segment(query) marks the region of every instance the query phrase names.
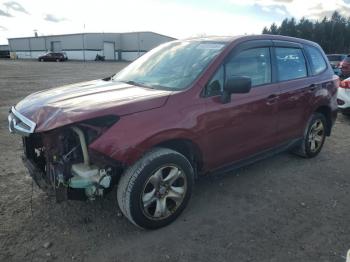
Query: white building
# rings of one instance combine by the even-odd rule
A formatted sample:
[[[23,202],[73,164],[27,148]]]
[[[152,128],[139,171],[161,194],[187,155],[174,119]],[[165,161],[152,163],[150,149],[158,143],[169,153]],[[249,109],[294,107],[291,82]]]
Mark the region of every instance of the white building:
[[[21,59],[36,59],[49,51],[58,52],[66,52],[68,59],[79,60],[94,60],[97,54],[104,56],[106,60],[120,60],[131,61],[137,58],[146,52],[163,43],[174,40],[174,38],[152,32],[133,32],[131,33],[81,33],[77,34],[57,35],[32,37],[12,38],[8,39],[11,56]]]

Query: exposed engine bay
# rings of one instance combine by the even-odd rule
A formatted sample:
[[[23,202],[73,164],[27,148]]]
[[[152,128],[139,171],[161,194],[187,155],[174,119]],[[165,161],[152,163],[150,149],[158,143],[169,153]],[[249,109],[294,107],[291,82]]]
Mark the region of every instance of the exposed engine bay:
[[[51,131],[42,133],[33,133],[28,136],[23,136],[24,152],[23,160],[34,180],[40,188],[49,193],[54,193],[58,202],[70,199],[75,199],[79,200],[86,199],[94,200],[97,197],[101,197],[110,190],[115,181],[120,168],[116,162],[98,154],[98,153],[89,151],[88,146],[91,142],[103,132],[105,128],[87,123],[82,123],[76,126],[66,127]]]

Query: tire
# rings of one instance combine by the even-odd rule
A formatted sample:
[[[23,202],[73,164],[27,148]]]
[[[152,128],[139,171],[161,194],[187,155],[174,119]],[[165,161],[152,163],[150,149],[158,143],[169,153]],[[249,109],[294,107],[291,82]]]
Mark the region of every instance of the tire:
[[[165,148],[155,148],[147,153],[133,165],[126,170],[119,181],[117,191],[117,196],[118,204],[122,212],[128,220],[137,226],[147,229],[155,229],[163,227],[171,223],[179,216],[186,206],[190,198],[194,182],[194,172],[192,166],[186,157],[179,153],[173,150]]]
[[[56,62],[60,62],[61,60],[60,59],[56,59]]]
[[[307,126],[305,130],[303,139],[301,143],[294,151],[294,153],[302,157],[306,158],[310,158],[314,157],[318,155],[322,149],[326,137],[327,123],[326,119],[324,115],[320,113],[314,113],[310,119]]]
[[[44,59],[40,59],[41,62],[44,62]]]

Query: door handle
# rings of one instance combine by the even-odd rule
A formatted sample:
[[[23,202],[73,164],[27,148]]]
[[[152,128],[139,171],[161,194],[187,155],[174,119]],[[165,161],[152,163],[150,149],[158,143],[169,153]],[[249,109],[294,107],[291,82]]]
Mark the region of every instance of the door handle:
[[[316,88],[316,84],[312,84],[308,86],[308,90],[309,92],[313,92]]]
[[[273,95],[270,95],[266,98],[267,102],[265,102],[269,105],[274,104],[277,100],[279,97],[279,96],[275,94],[271,94]]]

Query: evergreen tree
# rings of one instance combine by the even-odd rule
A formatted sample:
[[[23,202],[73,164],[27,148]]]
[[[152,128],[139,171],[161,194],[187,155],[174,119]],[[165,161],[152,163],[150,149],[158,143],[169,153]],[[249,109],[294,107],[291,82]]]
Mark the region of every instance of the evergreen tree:
[[[320,21],[312,21],[304,17],[298,21],[293,18],[283,20],[280,26],[277,26],[275,22],[271,24],[270,28],[264,27],[262,34],[268,34],[283,35],[301,38],[317,42],[327,53],[346,53],[350,52],[350,17],[346,18],[339,13],[336,10],[328,20],[326,16]]]

